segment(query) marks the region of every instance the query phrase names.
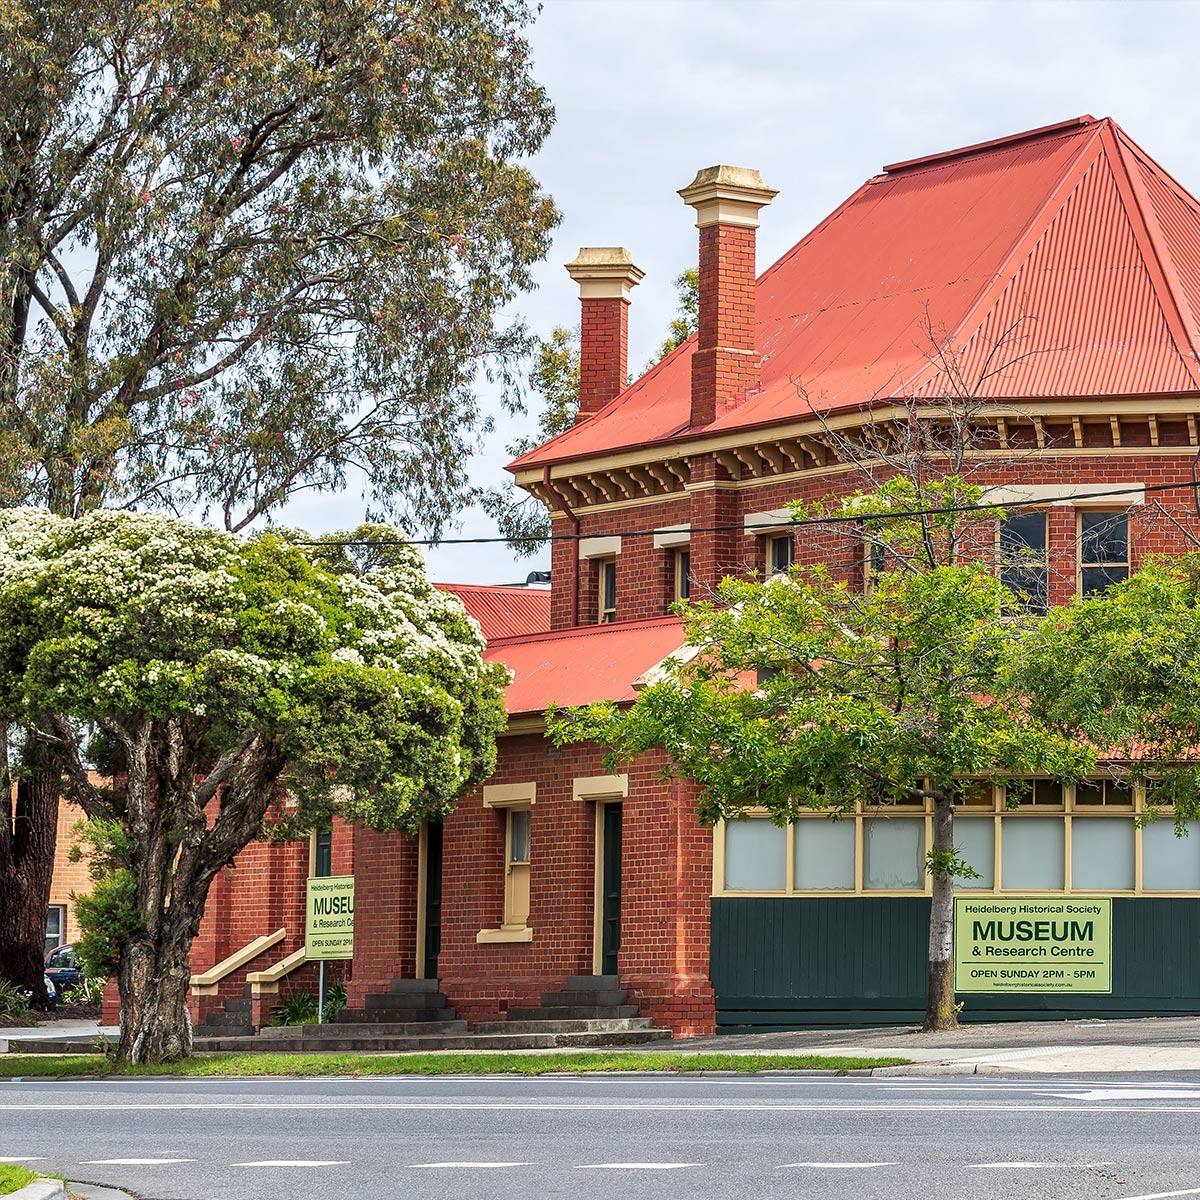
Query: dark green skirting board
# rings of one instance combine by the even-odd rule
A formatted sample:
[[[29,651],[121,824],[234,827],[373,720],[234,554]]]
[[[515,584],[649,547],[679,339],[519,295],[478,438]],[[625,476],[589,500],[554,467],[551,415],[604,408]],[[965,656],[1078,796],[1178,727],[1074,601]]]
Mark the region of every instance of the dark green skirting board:
[[[929,902],[925,897],[824,897],[802,898],[720,897],[712,899],[711,975],[717,998],[717,1024],[721,1032],[913,1023],[924,1015]],[[1032,994],[960,995],[962,1021],[1051,1020],[1200,1014],[1200,898],[1121,897],[1113,900],[1113,991],[1111,995]]]

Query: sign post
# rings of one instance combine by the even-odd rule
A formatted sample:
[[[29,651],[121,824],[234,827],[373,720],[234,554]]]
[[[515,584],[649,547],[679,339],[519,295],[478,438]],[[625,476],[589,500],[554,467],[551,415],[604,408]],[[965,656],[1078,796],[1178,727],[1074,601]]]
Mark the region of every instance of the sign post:
[[[1111,899],[1079,897],[955,897],[954,990],[966,993],[1034,992],[1112,993],[1112,966]]]
[[[305,951],[307,959],[320,961],[318,1009],[318,1023],[322,1023],[325,1003],[325,965],[328,960],[347,960],[353,958],[354,876],[322,876],[307,878],[307,891]]]

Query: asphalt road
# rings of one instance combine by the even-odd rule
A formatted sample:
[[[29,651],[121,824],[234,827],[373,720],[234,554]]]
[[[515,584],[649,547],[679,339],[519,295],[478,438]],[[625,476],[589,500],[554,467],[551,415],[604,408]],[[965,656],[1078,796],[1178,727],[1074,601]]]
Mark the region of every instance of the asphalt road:
[[[340,1200],[352,1197],[474,1200],[521,1196],[630,1199],[783,1197],[840,1200],[1071,1200],[1200,1195],[1200,1157],[1194,1133],[1200,1116],[1200,1075],[1147,1077],[739,1078],[468,1078],[270,1081],[255,1080],[78,1082],[16,1081],[0,1083],[0,1157],[91,1182],[126,1187],[148,1200]]]

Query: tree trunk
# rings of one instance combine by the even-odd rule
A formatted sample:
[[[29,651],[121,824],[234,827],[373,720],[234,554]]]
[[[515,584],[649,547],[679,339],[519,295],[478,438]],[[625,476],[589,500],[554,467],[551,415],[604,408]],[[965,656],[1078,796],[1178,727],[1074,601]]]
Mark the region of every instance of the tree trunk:
[[[198,925],[203,906],[202,900],[193,919],[173,911],[171,919],[160,925],[157,936],[144,934],[128,941],[122,951],[118,976],[121,1011],[121,1028],[117,1057],[119,1062],[148,1063],[179,1061],[189,1055],[192,1042],[192,1029],[187,1003],[190,980],[190,951],[194,935],[187,930]]]
[[[952,971],[953,925],[953,875],[946,873],[934,873],[932,879],[932,895],[928,955],[928,986],[926,1015],[923,1028],[927,1031],[951,1030],[958,1026]],[[952,799],[939,799],[935,803],[933,823],[933,853],[935,862],[945,862],[953,852],[953,831],[954,807]]]
[[[47,1000],[44,984],[44,959],[46,924],[55,854],[60,791],[59,780],[33,748],[26,747],[34,756],[27,774],[18,781],[15,810],[10,828],[0,829],[0,977],[30,991],[35,1008],[46,1008]]]

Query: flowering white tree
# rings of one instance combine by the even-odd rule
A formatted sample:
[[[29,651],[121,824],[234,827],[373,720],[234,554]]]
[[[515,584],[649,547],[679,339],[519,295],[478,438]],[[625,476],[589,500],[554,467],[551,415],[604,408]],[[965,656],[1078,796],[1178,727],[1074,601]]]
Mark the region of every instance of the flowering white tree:
[[[483,639],[458,600],[429,585],[417,550],[395,545],[374,569],[358,574],[349,559],[315,561],[278,534],[247,541],[167,517],[99,512],[71,522],[30,510],[0,511],[0,706],[38,731],[44,753],[64,775],[66,794],[85,810],[109,870],[88,914],[92,930],[113,946],[122,1003],[121,1060],[147,1062],[182,1058],[191,1048],[186,1009],[190,951],[215,874],[261,832],[273,805],[296,831],[338,815],[388,829],[411,829],[424,818],[446,814],[463,791],[490,773],[502,724],[504,669],[482,662]],[[89,780],[82,729],[97,730],[99,748],[116,766],[121,785],[109,791]]]

